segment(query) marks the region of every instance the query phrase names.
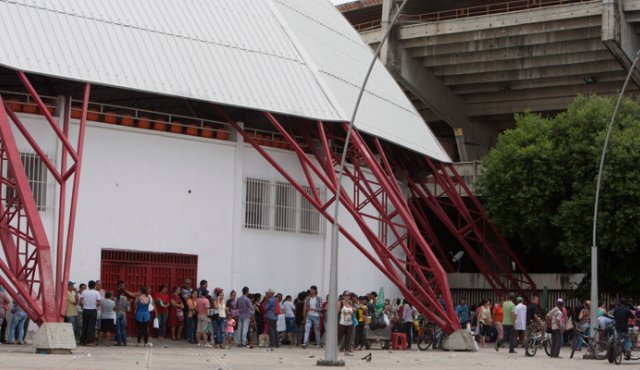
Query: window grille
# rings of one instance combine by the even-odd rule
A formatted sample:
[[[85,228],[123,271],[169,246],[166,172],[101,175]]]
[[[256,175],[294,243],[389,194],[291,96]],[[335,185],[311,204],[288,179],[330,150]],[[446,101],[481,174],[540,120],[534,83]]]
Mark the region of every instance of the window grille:
[[[251,178],[247,178],[245,181],[245,227],[252,229],[270,229],[270,224],[269,220],[270,212],[270,185],[269,181]]]
[[[48,181],[48,171],[38,154],[21,152],[20,154],[20,158],[22,162],[27,176],[28,182],[33,194],[38,211],[46,211],[48,207],[47,203]],[[7,203],[10,207],[17,197],[17,191],[14,189],[8,189],[7,199]],[[7,178],[14,181],[15,179],[11,169],[7,166]]]
[[[282,182],[275,182],[275,210],[274,229],[277,231],[292,232],[296,232],[296,200],[297,196],[295,188],[290,184]]]
[[[323,231],[323,226],[324,224],[321,219],[320,214],[308,200],[301,196],[300,215],[299,231],[302,233],[307,234],[319,235]],[[307,186],[303,186],[304,190],[309,194],[311,194],[311,187]],[[317,190],[320,195],[323,200],[325,195],[322,193],[322,189],[317,188]]]
[[[324,223],[318,211],[290,184],[282,181],[272,181],[247,177],[245,181],[245,218],[244,222],[245,228],[252,229],[270,230],[280,232],[297,233],[311,235],[321,235],[324,231]],[[324,189],[318,188],[316,189],[322,200],[324,200]],[[310,186],[302,186],[308,194],[312,194]]]

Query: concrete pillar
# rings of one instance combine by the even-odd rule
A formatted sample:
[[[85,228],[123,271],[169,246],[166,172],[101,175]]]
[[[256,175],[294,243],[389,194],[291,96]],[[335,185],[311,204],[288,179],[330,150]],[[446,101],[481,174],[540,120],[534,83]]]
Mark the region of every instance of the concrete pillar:
[[[640,39],[636,33],[632,25],[625,20],[625,14],[620,1],[612,0],[603,0],[602,3],[603,10],[602,15],[602,41],[603,43],[627,73],[634,59],[640,47]],[[640,72],[636,71],[632,75],[632,81],[640,88]]]

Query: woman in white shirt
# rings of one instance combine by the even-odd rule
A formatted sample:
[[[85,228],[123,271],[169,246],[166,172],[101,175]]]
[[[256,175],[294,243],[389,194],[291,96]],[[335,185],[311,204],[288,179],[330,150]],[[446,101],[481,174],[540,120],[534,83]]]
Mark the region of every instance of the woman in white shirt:
[[[347,291],[345,291],[342,296],[339,313],[339,328],[338,335],[339,337],[338,342],[342,341],[342,345],[339,350],[344,352],[345,356],[353,356],[351,345],[352,347],[353,323],[353,315],[354,311],[350,301],[352,295]]]

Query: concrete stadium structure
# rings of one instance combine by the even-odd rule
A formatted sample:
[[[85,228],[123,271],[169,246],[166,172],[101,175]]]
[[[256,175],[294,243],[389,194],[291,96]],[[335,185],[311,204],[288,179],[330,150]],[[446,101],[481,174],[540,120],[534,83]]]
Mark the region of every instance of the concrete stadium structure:
[[[545,114],[560,112],[579,94],[614,94],[619,90],[640,45],[638,26],[640,19],[640,0],[453,0],[448,1],[410,1],[398,27],[383,50],[381,59],[410,97],[452,158],[459,161],[479,160],[495,142],[498,134],[514,124],[513,115],[528,110]],[[375,48],[384,32],[398,2],[393,0],[359,0],[338,7],[370,46]],[[635,93],[640,85],[640,73],[635,71],[630,92]]]

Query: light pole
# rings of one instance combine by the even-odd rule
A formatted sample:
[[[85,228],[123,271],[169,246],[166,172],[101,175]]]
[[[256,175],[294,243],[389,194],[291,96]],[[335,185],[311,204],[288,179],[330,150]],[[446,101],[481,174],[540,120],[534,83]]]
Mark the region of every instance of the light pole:
[[[590,321],[591,331],[594,335],[596,342],[598,338],[598,331],[599,325],[597,317],[597,310],[599,306],[598,301],[598,269],[597,226],[597,221],[599,201],[599,197],[605,160],[612,129],[622,101],[626,88],[635,69],[637,63],[640,58],[640,51],[639,49],[627,75],[621,91],[618,97],[608,128],[600,160],[596,189],[594,207],[592,238],[591,261],[591,294]]]
[[[329,279],[329,303],[327,309],[327,322],[324,358],[317,361],[317,366],[344,366],[344,361],[337,358],[338,348],[338,340],[337,336],[338,322],[338,307],[337,303],[338,291],[338,259],[339,227],[338,219],[339,215],[340,201],[342,186],[343,172],[349,142],[360,103],[364,94],[365,88],[381,49],[388,37],[399,16],[409,0],[404,0],[389,25],[374,54],[359,92],[348,127],[344,145],[339,166],[334,205],[333,222],[331,232],[330,270]]]

